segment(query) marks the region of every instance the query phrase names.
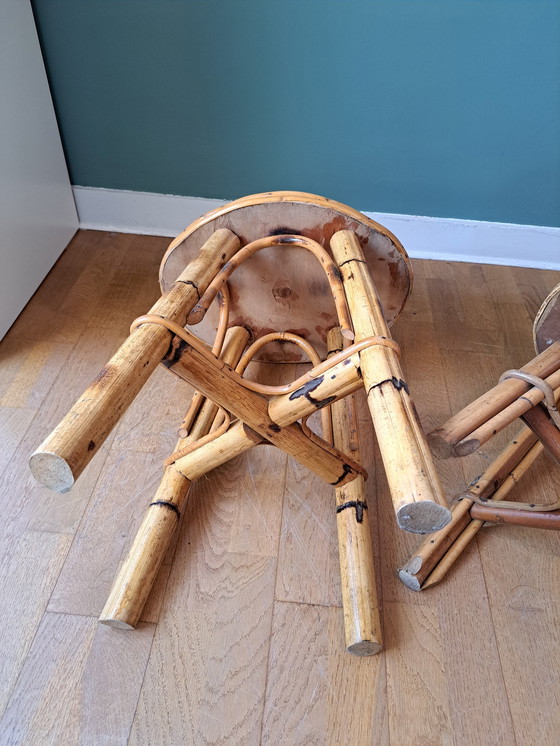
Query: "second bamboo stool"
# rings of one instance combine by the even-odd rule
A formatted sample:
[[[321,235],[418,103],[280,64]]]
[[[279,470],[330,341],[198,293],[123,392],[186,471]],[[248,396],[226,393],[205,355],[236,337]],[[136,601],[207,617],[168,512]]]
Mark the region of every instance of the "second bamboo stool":
[[[541,505],[506,500],[509,493],[545,450],[554,461],[560,463],[560,415],[556,407],[560,394],[560,284],[545,299],[534,320],[533,339],[537,356],[519,370],[506,371],[497,385],[462,410],[428,436],[433,452],[441,458],[469,455],[519,417],[525,424],[504,450],[453,504],[451,523],[422,543],[399,572],[401,581],[413,590],[423,590],[440,583],[485,522],[500,525],[510,524],[560,531],[560,498]]]

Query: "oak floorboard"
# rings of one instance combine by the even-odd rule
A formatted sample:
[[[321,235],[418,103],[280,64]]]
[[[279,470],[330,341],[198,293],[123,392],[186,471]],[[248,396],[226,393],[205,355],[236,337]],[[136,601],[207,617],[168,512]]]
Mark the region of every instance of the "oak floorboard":
[[[160,476],[159,464],[153,464],[151,454],[115,451],[110,454],[97,483],[94,497],[83,517],[77,534],[50,600],[49,611],[53,612],[98,617],[104,605],[120,563],[128,549],[139,526],[143,512],[153,496]]]
[[[134,636],[99,625],[91,618],[62,614],[47,613],[43,618],[13,694],[0,725],[2,743],[8,746],[35,744],[71,744],[119,746],[126,743],[135,711],[154,632],[154,625],[141,625]]]
[[[108,284],[126,258],[131,237],[93,231],[79,231],[72,240],[67,249],[51,270],[22,313],[6,335],[6,340],[35,341],[48,341],[52,343],[74,343],[81,334],[85,324],[102,308],[102,299]]]
[[[516,740],[519,746],[538,744],[544,746],[555,746],[558,742],[558,735],[560,731],[559,697],[560,687],[560,638],[559,631],[560,605],[547,600],[543,605],[526,594],[525,599],[518,598],[506,607],[496,605],[491,608],[497,633],[499,650]]]
[[[158,295],[157,268],[169,239],[80,230],[7,335],[0,349],[0,593],[0,744],[163,744],[351,744],[355,746],[414,746],[424,744],[551,746],[558,742],[560,534],[505,526],[482,530],[440,585],[416,594],[399,582],[396,571],[420,543],[421,537],[398,530],[364,395],[357,396],[362,452],[368,475],[366,491],[384,632],[384,651],[364,660],[345,653],[333,490],[275,448],[261,445],[195,483],[136,632],[98,626],[96,618],[161,476],[161,463],[175,446],[176,434],[192,393],[189,386],[159,367],[69,494],[54,494],[35,484],[27,469],[27,458],[118,348],[134,318],[147,311]],[[502,371],[525,364],[532,356],[532,317],[560,275],[542,270],[414,260],[414,290],[392,332],[402,348],[405,375],[423,427],[429,431],[495,384]],[[517,428],[516,424],[467,458],[435,461],[447,497],[454,497],[485,468]],[[560,469],[543,456],[513,492],[514,499],[545,502],[560,492]],[[302,373],[302,366],[251,366],[247,375],[275,383]]]
[[[51,593],[70,546],[70,536],[27,531],[12,537],[12,542],[7,542],[5,536],[0,553],[0,593],[3,601],[0,605],[0,717],[3,713],[44,613]]]
[[[0,431],[2,434],[2,442],[0,448],[0,474],[2,474],[7,467],[12,465],[12,461],[15,453],[25,434],[36,416],[36,409],[25,409],[6,407],[0,407]]]
[[[292,459],[288,459],[276,588],[276,600],[301,603],[342,606],[341,596],[334,489]]]
[[[385,656],[381,655],[368,658],[349,656],[339,642],[344,638],[339,608],[308,604],[275,602],[265,709],[263,719],[262,744],[354,744],[358,746],[389,743],[386,704],[386,685]]]
[[[386,664],[387,668],[387,691],[390,740],[396,744],[453,744],[453,735],[443,659],[442,638],[437,610],[431,606],[391,603],[385,605]]]
[[[74,346],[70,344],[63,344],[40,340],[22,341],[16,339],[2,342],[0,362],[0,407],[4,407],[37,409],[42,405],[48,395],[53,383],[70,356]]]
[[[129,742],[134,745],[158,743],[194,745],[213,744],[258,746],[265,690],[273,597],[275,559],[251,554],[236,554],[208,546],[193,555],[187,542],[178,548],[145,677]]]
[[[29,457],[87,386],[97,371],[101,368],[114,345],[113,338],[99,338],[87,331],[81,336],[67,362],[60,369],[54,381],[49,383],[50,393],[29,422],[28,410],[22,408],[20,418],[15,412],[10,423],[10,433],[20,432],[16,438],[19,442],[0,475],[0,508],[3,518],[5,532],[30,528],[34,530],[48,530],[61,533],[74,533],[88,503],[99,472],[108,453],[112,436],[107,441],[71,491],[63,495],[51,492],[37,483],[30,474],[28,467]],[[11,436],[7,434],[6,439],[7,444]]]

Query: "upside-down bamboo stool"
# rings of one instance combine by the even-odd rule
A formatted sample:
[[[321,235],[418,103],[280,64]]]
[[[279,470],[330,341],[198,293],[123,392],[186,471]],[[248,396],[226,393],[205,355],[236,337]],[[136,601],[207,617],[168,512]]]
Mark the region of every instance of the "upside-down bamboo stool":
[[[533,337],[537,356],[519,371],[507,371],[496,386],[455,415],[443,425],[429,434],[428,439],[434,453],[441,458],[469,454],[519,417],[526,424],[504,450],[452,505],[452,522],[423,542],[399,572],[399,576],[403,583],[413,590],[427,589],[441,581],[483,525],[487,522],[498,525],[511,524],[551,530],[560,530],[560,499],[541,505],[507,501],[506,497],[544,450],[560,464],[560,418],[556,405],[560,397],[560,284],[550,292],[536,315],[533,327]]]
[[[399,347],[390,337],[389,326],[398,316],[409,293],[411,277],[407,254],[393,234],[353,209],[324,198],[297,192],[278,192],[243,198],[201,217],[172,242],[159,269],[162,295],[147,315],[135,320],[128,338],[76,404],[30,458],[30,467],[37,480],[56,491],[68,491],[159,363],[197,389],[179,431],[175,452],[165,461],[162,481],[113,587],[100,621],[122,628],[135,627],[186,502],[191,482],[261,442],[276,445],[335,487],[344,616],[347,650],[358,655],[371,655],[382,649],[365,484],[367,475],[360,462],[353,392],[364,385],[399,527],[422,535],[441,529],[452,519],[399,362]],[[273,388],[242,377],[249,361],[298,362],[307,357],[313,368],[291,384]],[[323,438],[308,429],[307,418],[321,409]],[[197,337],[185,327],[197,323]]]

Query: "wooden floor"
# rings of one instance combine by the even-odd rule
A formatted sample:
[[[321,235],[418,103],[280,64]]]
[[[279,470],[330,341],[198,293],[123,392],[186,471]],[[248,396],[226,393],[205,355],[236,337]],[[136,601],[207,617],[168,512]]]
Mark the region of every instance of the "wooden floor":
[[[442,585],[420,594],[402,586],[395,573],[420,540],[396,529],[384,476],[361,400],[361,414],[379,588],[383,609],[385,651],[364,660],[344,652],[333,493],[310,474],[272,447],[258,448],[195,484],[174,551],[167,557],[140,626],[134,633],[98,625],[97,616],[160,477],[162,460],[172,449],[190,394],[186,385],[160,368],[70,493],[57,495],[35,484],[27,469],[28,456],[67,410],[127,334],[130,321],[147,310],[158,295],[157,268],[168,239],[80,231],[2,343],[0,369],[1,484],[0,743],[34,745],[333,744],[557,745],[560,741],[560,656],[559,647],[560,535],[511,527],[484,529]],[[559,279],[556,272],[415,260],[415,290],[393,333],[403,348],[410,386],[424,427],[428,431],[496,382],[501,372],[532,358],[531,322],[542,299]],[[504,435],[468,459],[436,462],[449,497],[461,491],[504,444]],[[560,489],[560,472],[544,459],[518,489],[531,501],[544,502]]]

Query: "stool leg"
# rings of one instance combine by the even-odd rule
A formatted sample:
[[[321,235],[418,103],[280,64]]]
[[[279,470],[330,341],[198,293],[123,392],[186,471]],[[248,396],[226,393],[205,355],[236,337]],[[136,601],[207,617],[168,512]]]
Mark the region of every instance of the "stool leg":
[[[444,527],[452,518],[420,424],[410,397],[395,350],[379,344],[360,352],[360,362],[370,411],[386,473],[399,527],[415,533],[431,533]],[[331,248],[341,271],[357,342],[369,336],[378,336],[391,339],[378,294],[368,269],[357,237],[352,231],[338,231],[331,240]]]
[[[506,378],[465,407],[440,426],[427,435],[428,441],[434,454],[440,458],[459,457],[471,454],[497,433],[544,399],[544,394],[518,378]],[[546,381],[555,389],[560,386],[560,343],[556,342],[521,368],[520,372],[536,376]]]
[[[469,486],[461,501],[455,503],[452,510],[452,521],[443,529],[427,538],[398,573],[400,580],[410,589],[419,591],[436,584],[441,581],[483,525],[485,521],[473,519],[470,512],[475,505],[468,494],[495,502],[502,501],[543,451],[543,446],[528,428],[523,428],[504,450],[488,467],[484,474]]]
[[[136,627],[166,552],[173,537],[189,493],[192,482],[171,465],[167,467],[154,499],[150,505],[129,552],[116,578],[99,620],[107,625],[128,629]],[[218,408],[211,400],[206,399],[199,411],[188,435],[178,441],[176,451],[208,434]],[[229,365],[236,366],[249,339],[249,332],[244,327],[234,327],[227,332],[222,359]]]
[[[344,486],[335,488],[338,540],[346,646],[348,652],[361,656],[374,655],[382,650],[382,640],[380,618],[377,598],[375,570],[367,506],[365,498],[365,479],[360,475]],[[351,394],[331,405],[334,445],[344,452],[349,451],[353,440],[351,425],[355,411],[355,396]],[[341,346],[342,340],[339,329],[335,328],[328,335],[329,350]],[[354,449],[351,454],[356,461],[361,462],[358,444],[353,441]]]
[[[537,436],[550,455],[560,464],[560,431],[547,411],[542,405],[537,405],[525,413],[522,419],[526,424]],[[560,393],[560,389],[555,392],[557,400]]]
[[[166,354],[169,348],[172,336],[163,326],[145,325],[135,330],[126,340],[90,386],[55,429],[30,458],[30,468],[35,478],[44,485],[58,492],[68,491]],[[215,275],[240,246],[239,239],[228,229],[220,229],[213,234],[202,247],[198,256],[188,265],[168,292],[163,295],[151,309],[151,313],[184,324],[188,314]]]

